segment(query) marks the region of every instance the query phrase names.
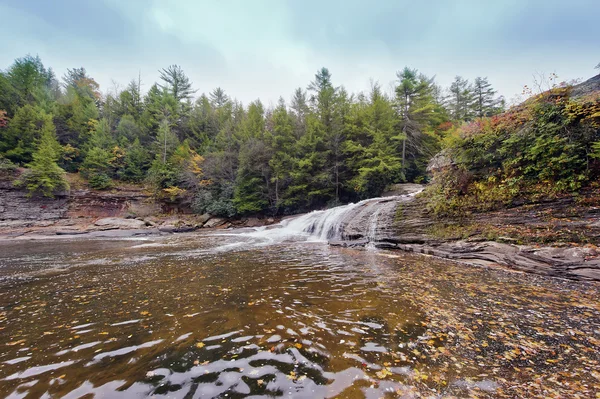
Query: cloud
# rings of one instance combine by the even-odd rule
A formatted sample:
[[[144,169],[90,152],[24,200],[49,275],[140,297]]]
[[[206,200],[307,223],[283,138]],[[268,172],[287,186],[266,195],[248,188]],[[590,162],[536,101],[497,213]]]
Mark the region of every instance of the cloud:
[[[600,12],[600,4],[590,0],[573,0],[567,3],[556,0],[504,1],[494,2],[470,0],[417,2],[401,0],[379,0],[372,2],[357,0],[267,0],[179,1],[157,0],[57,0],[50,2],[43,0],[5,0],[0,6],[0,14],[4,16],[0,34],[14,39],[0,42],[0,67],[7,67],[13,59],[28,53],[39,54],[47,65],[54,67],[60,75],[68,68],[84,66],[105,90],[115,80],[123,85],[140,73],[147,89],[158,77],[158,69],[174,64],[182,66],[201,94],[219,86],[245,103],[260,97],[266,103],[275,103],[280,95],[288,98],[296,87],[306,87],[320,66],[327,66],[332,71],[335,85],[345,85],[349,91],[368,90],[370,78],[380,81],[385,88],[395,77],[395,72],[407,65],[435,77],[445,87],[459,74],[473,80],[477,76],[488,76],[493,84],[509,98],[520,91],[523,84],[529,83],[535,71],[556,71],[561,78],[589,77],[598,62],[600,27],[594,19]]]

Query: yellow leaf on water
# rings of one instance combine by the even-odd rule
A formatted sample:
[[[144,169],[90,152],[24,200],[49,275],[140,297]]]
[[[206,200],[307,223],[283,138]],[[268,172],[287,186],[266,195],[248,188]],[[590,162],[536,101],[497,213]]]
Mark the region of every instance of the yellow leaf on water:
[[[295,346],[296,348],[301,349],[302,348],[302,344],[298,343],[296,343]]]
[[[196,347],[198,348],[202,348],[206,345],[202,342],[200,342],[196,344]]]

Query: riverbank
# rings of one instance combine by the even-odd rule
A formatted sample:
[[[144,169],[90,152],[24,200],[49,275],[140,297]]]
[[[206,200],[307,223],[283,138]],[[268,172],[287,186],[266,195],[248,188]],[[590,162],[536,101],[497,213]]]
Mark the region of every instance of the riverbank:
[[[375,245],[380,248],[396,249],[411,252],[422,253],[475,265],[497,265],[524,272],[577,280],[589,280],[600,281],[600,211],[595,192],[588,192],[576,197],[568,196],[492,212],[475,213],[459,218],[436,218],[426,211],[426,197],[418,197],[411,201],[399,202],[394,221],[388,228],[386,235]]]
[[[379,248],[392,249],[425,254],[478,266],[498,266],[524,272],[576,280],[589,280],[600,281],[600,205],[594,192],[517,206],[500,211],[468,214],[460,218],[436,218],[426,211],[427,197],[405,195],[420,192],[424,186],[412,184],[395,185],[387,194],[390,200],[367,201],[344,217],[341,240],[331,240],[330,244],[336,246],[363,246],[369,244]],[[276,224],[281,219],[265,217],[229,219],[207,215],[195,215],[171,209],[171,214],[162,213],[165,208],[140,187],[123,187],[118,190],[102,192],[77,188],[67,197],[60,197],[52,200],[41,198],[28,199],[23,192],[8,186],[2,186],[4,204],[0,204],[0,240],[25,240],[141,237],[193,232],[202,229],[250,228]]]
[[[14,187],[10,179],[0,180],[0,239],[35,239],[65,237],[125,237],[189,232],[204,228],[256,227],[276,223],[279,219],[267,217],[252,217],[229,219],[207,214],[199,215],[193,214],[186,204],[156,200],[143,186],[133,185],[121,185],[111,190],[92,190],[79,180],[76,174],[70,174],[69,178],[72,189],[69,193],[61,193],[54,198],[36,197],[28,197],[25,190]]]

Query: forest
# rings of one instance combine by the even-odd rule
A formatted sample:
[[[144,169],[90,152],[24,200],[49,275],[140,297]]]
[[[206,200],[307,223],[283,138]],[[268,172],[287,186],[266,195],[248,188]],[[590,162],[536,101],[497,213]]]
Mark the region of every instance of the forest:
[[[0,173],[11,173],[20,170],[14,184],[28,189],[31,194],[51,196],[69,189],[65,173],[79,173],[93,189],[103,190],[122,184],[143,184],[163,201],[185,201],[197,212],[229,217],[248,214],[288,214],[335,205],[379,195],[391,184],[402,182],[426,182],[428,161],[467,125],[484,121],[505,111],[505,103],[485,77],[477,77],[471,82],[458,75],[448,89],[440,87],[433,78],[407,67],[397,73],[394,92],[386,93],[378,83],[372,83],[368,93],[350,93],[335,81],[327,67],[319,70],[305,88],[296,89],[287,102],[282,96],[275,107],[267,107],[259,100],[244,105],[218,87],[201,95],[179,65],[172,65],[160,71],[160,81],[153,84],[144,92],[139,78],[135,78],[122,90],[104,94],[94,79],[83,67],[70,69],[60,78],[35,55],[17,59],[0,74]]]

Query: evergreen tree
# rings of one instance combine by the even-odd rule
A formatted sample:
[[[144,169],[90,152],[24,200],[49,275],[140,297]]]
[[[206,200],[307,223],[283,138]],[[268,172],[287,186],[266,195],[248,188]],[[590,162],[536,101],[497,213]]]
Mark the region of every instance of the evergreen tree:
[[[87,179],[91,187],[97,189],[105,189],[112,186],[113,167],[112,163],[114,159],[113,152],[116,143],[111,133],[109,122],[105,119],[101,119],[97,124],[88,141],[85,146],[86,149],[84,159],[80,167],[80,171],[83,177]]]
[[[162,160],[163,163],[166,163],[168,159],[179,144],[179,141],[177,137],[172,131],[170,127],[169,123],[167,119],[163,119],[159,126],[158,133],[156,137],[155,144],[157,159]]]
[[[7,129],[1,132],[0,149],[3,152],[4,156],[13,162],[20,164],[25,164],[32,161],[32,155],[36,149],[42,132],[47,115],[42,110],[37,107],[27,104],[17,110],[16,114],[10,121]]]
[[[30,196],[34,194],[41,194],[48,197],[53,197],[56,193],[70,189],[69,185],[65,177],[65,171],[58,166],[57,161],[59,160],[61,148],[56,138],[55,128],[50,115],[43,115],[43,121],[40,138],[36,149],[33,155],[33,161],[27,165],[28,169],[23,174],[15,183],[18,186],[23,186],[27,188]]]
[[[447,99],[447,105],[453,119],[457,121],[470,121],[474,116],[474,102],[475,100],[472,86],[470,84],[467,80],[459,76],[456,76],[450,87]]]
[[[46,69],[43,64],[39,56],[34,56],[28,55],[24,57],[16,59],[7,71],[6,75],[9,82],[12,87],[18,94],[18,102],[21,104],[31,103],[35,102],[35,95],[38,90],[42,88],[50,88],[54,79],[54,75],[51,69]]]
[[[217,88],[213,90],[210,94],[210,103],[216,108],[220,108],[224,106],[228,101],[229,103],[229,98],[225,93],[225,92],[222,88],[218,87]]]
[[[291,104],[291,109],[293,110],[295,122],[294,131],[295,138],[298,139],[305,133],[306,127],[306,118],[310,110],[308,104],[307,93],[301,88],[297,88],[294,93]]]
[[[436,90],[432,80],[421,74],[419,74],[417,70],[406,67],[404,70],[398,73],[399,84],[396,90],[396,98],[400,121],[400,134],[394,138],[402,141],[402,149],[401,149],[404,179],[409,165],[408,158],[414,158],[425,152],[426,133],[428,128],[438,120],[440,113],[441,106],[437,104],[434,96]]]
[[[123,165],[123,167],[117,172],[120,179],[128,182],[139,183],[143,181],[146,175],[147,170],[149,167],[150,159],[147,151],[141,144],[140,140],[137,137],[130,146],[126,150]]]
[[[189,99],[195,91],[192,88],[192,84],[179,65],[172,65],[165,69],[159,70],[160,78],[164,83],[164,84],[158,86],[172,95],[176,100],[178,102]]]
[[[497,92],[492,87],[486,78],[477,77],[474,82],[473,89],[475,115],[479,118],[493,115],[502,112],[503,104],[503,98],[495,98]]]
[[[269,162],[272,172],[271,182],[274,184],[273,190],[274,196],[273,200],[276,207],[279,207],[283,202],[282,194],[289,183],[291,170],[293,165],[293,157],[295,140],[294,133],[294,125],[292,117],[288,112],[284,101],[280,98],[279,103],[272,115],[272,131],[270,135],[270,144],[272,156]]]

